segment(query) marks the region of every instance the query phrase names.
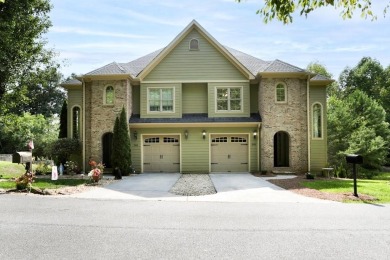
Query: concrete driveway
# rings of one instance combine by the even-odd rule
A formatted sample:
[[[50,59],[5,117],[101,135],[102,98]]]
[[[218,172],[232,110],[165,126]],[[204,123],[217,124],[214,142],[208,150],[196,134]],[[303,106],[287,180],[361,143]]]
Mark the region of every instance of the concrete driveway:
[[[180,177],[181,173],[142,173],[142,174],[126,177],[120,181],[108,185],[104,187],[99,187],[82,193],[70,195],[70,197],[97,199],[118,199],[141,200],[189,201],[204,201],[227,202],[279,202],[302,203],[336,203],[328,201],[302,196],[283,189],[265,180],[269,178],[259,178],[254,176],[249,173],[213,173],[209,175],[217,192],[216,194],[200,196],[180,196],[168,192]],[[280,176],[270,178],[292,178],[295,176]]]

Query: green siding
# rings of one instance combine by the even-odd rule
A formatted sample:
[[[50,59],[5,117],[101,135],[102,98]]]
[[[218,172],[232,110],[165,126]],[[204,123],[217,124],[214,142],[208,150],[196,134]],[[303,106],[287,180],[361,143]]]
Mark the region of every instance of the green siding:
[[[207,113],[208,109],[207,84],[183,84],[182,91],[182,102],[183,106],[182,111],[183,114],[188,113]]]
[[[135,114],[140,114],[140,86],[132,86],[132,113]]]
[[[192,172],[209,172],[210,162],[210,155],[209,151],[210,147],[210,142],[209,138],[210,134],[248,134],[249,148],[249,159],[250,171],[254,172],[259,170],[258,167],[259,164],[258,159],[259,157],[257,148],[259,147],[259,140],[253,138],[253,127],[218,127],[203,128],[195,127],[189,127],[187,128],[147,128],[143,129],[137,128],[136,130],[138,134],[138,139],[136,140],[132,136],[132,157],[133,165],[137,172],[141,172],[141,164],[142,160],[141,155],[142,139],[141,135],[165,135],[181,135],[181,170],[183,173]],[[202,137],[202,132],[204,129],[207,133],[205,141]],[[188,140],[184,138],[184,133],[186,129],[189,134]],[[131,129],[131,133],[133,133],[134,129]]]
[[[242,73],[213,46],[195,29],[194,29],[153,69],[145,78],[146,81],[168,81],[172,80],[187,81],[187,82],[192,80],[196,81],[203,80],[206,82],[209,80],[244,80],[248,78],[242,74]],[[199,50],[195,51],[189,51],[189,41],[194,38],[198,39],[199,43]]]
[[[249,117],[250,115],[250,91],[249,84],[247,83],[209,83],[208,86],[208,94],[209,98],[208,103],[208,116],[211,117]],[[216,112],[216,87],[242,87],[242,111],[240,112]]]
[[[141,118],[180,118],[182,115],[181,107],[182,105],[182,97],[181,84],[148,84],[142,83],[144,84],[141,84],[140,98],[141,102],[140,101],[141,109],[140,114]],[[148,112],[147,92],[147,88],[149,88],[150,87],[156,88],[162,87],[160,88],[169,87],[174,87],[174,112]]]
[[[83,111],[82,107],[83,101],[82,102],[83,97],[83,93],[81,87],[79,88],[81,89],[72,89],[68,90],[68,100],[67,109],[68,107],[67,115],[68,119],[67,122],[68,136],[70,139],[72,132],[71,126],[72,118],[72,111],[73,107],[78,106],[82,109],[80,110]],[[81,118],[85,117],[84,116],[82,113]]]
[[[255,85],[250,85],[250,113],[258,113],[259,111],[258,91],[259,87],[258,84],[253,84]]]
[[[312,129],[312,109],[314,103],[319,103],[322,105],[323,113],[323,139],[312,139],[312,130],[310,131],[311,141],[311,171],[321,171],[321,169],[327,166],[327,117],[326,110],[327,112],[326,99],[326,87],[310,86],[310,124]]]

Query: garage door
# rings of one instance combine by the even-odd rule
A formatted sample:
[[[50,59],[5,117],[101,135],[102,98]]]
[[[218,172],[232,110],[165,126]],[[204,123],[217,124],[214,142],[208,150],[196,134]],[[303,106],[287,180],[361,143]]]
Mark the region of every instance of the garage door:
[[[143,143],[143,172],[180,172],[180,145],[178,136],[149,136],[144,138]]]
[[[211,141],[211,172],[248,172],[248,135],[213,135]]]

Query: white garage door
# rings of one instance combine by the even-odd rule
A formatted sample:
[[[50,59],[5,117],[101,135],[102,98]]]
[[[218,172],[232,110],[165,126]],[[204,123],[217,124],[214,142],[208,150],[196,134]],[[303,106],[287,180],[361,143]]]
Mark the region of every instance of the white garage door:
[[[149,136],[144,138],[143,143],[143,172],[180,172],[180,145],[178,136]]]
[[[211,172],[248,172],[248,135],[213,135],[211,141]]]

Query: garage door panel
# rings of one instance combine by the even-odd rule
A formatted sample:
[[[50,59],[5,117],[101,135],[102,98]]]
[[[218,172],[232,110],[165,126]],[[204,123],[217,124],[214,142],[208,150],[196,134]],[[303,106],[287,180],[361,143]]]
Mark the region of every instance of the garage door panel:
[[[152,137],[144,137],[144,149],[143,151],[144,165],[143,172],[180,172],[180,145],[178,136],[154,136]]]
[[[243,135],[223,135],[218,136],[212,136],[211,149],[211,172],[244,172],[248,171],[248,153],[247,136]]]

